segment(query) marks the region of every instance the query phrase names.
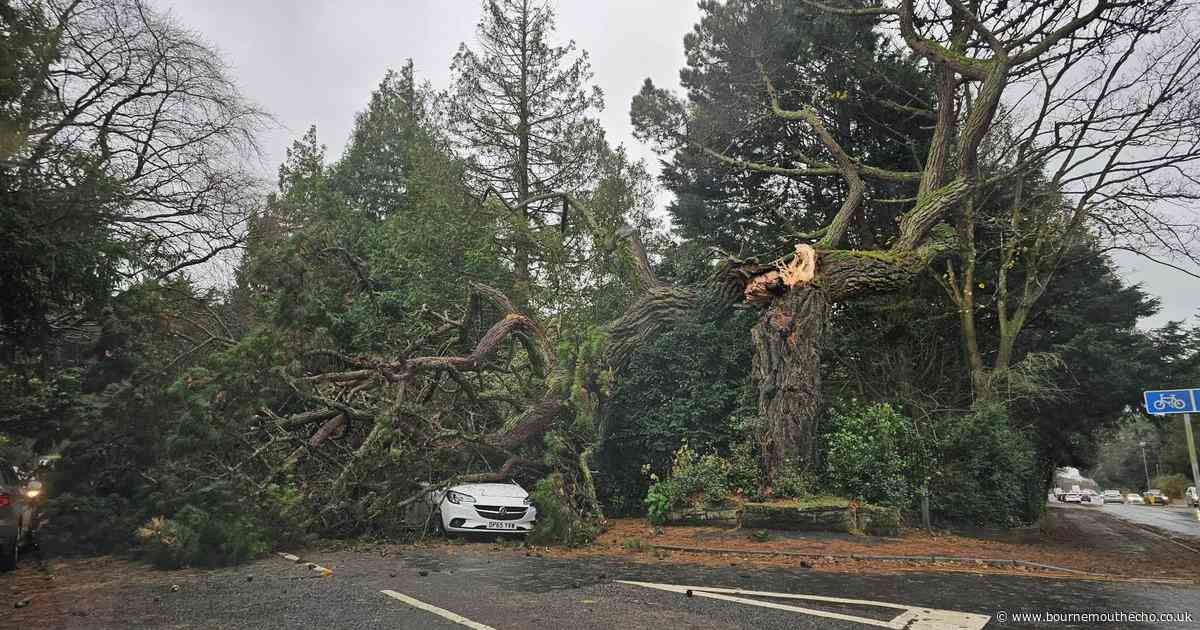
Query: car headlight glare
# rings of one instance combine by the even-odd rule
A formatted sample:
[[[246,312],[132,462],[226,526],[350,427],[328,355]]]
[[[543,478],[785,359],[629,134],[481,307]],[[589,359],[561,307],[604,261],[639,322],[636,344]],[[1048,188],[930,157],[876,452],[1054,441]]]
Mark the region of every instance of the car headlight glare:
[[[476,502],[475,498],[469,495],[451,490],[447,492],[446,498],[453,504],[472,503]]]

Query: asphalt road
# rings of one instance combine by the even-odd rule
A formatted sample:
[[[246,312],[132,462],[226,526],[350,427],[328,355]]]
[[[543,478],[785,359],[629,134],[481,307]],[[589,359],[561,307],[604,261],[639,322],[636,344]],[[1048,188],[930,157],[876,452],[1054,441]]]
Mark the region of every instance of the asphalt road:
[[[94,591],[56,627],[95,630],[106,628],[173,628],[265,629],[307,627],[362,629],[375,628],[495,629],[538,628],[601,629],[740,628],[758,630],[793,628],[867,629],[881,627],[938,630],[957,627],[1152,628],[1200,627],[1200,586],[1065,580],[1019,576],[942,573],[849,574],[790,568],[753,568],[730,565],[706,566],[655,561],[648,553],[644,563],[606,557],[568,559],[547,557],[479,542],[446,549],[383,547],[362,551],[309,551],[303,557],[333,570],[327,578],[304,566],[273,556],[243,567],[209,572],[156,572],[135,581],[114,576],[112,583]],[[1190,612],[1197,623],[1026,623],[1013,620],[1019,613]],[[674,592],[623,581],[761,591],[775,595],[741,595],[717,592]],[[789,594],[864,601],[850,602],[821,599],[788,599]],[[960,614],[932,613],[920,608],[956,611]]]
[[[1145,505],[1109,503],[1104,505],[1102,509],[1106,512],[1132,523],[1152,526],[1172,533],[1193,537],[1200,541],[1200,522],[1196,518],[1194,509],[1182,505],[1162,506],[1149,506]]]

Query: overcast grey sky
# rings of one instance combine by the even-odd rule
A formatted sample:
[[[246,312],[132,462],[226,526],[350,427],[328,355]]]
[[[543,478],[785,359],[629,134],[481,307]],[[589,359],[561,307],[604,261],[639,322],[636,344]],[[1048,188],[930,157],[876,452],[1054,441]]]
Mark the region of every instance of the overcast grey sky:
[[[419,79],[430,81],[438,89],[448,86],[450,60],[461,42],[472,43],[481,5],[475,0],[159,0],[158,5],[171,10],[184,26],[196,31],[221,51],[247,95],[275,116],[282,126],[262,138],[267,155],[264,171],[272,177],[290,142],[314,123],[331,159],[339,156],[357,111],[363,107],[388,68],[399,68],[408,57],[413,59]],[[644,158],[653,170],[658,162],[649,149],[632,138],[628,112],[630,100],[648,76],[659,86],[678,87],[678,71],[684,63],[682,40],[699,16],[694,0],[564,0],[557,2],[559,37],[573,39],[590,54],[596,84],[604,91],[607,108],[599,115],[612,143],[624,143],[633,155]],[[1144,283],[1149,291],[1163,299],[1163,312],[1142,326],[1156,326],[1170,319],[1190,319],[1200,310],[1200,280],[1127,254],[1117,255],[1128,281]]]

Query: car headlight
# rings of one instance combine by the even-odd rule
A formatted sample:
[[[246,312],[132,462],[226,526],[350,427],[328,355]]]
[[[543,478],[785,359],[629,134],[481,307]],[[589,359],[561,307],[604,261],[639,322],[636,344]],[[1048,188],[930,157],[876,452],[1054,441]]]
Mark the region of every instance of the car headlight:
[[[469,495],[451,490],[447,492],[446,498],[453,504],[472,503],[476,502],[475,498]]]
[[[533,505],[533,502],[531,498],[531,497],[526,496],[523,500],[524,505],[529,506]]]

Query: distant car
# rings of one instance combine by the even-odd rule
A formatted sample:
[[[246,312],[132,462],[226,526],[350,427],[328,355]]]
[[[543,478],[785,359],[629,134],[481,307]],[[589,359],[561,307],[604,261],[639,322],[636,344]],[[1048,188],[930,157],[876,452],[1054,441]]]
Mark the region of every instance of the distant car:
[[[0,571],[9,571],[16,567],[21,549],[35,543],[35,532],[38,522],[37,514],[38,500],[42,487],[40,481],[23,482],[16,468],[6,461],[0,460]]]
[[[1169,505],[1170,499],[1161,490],[1155,489],[1151,489],[1143,494],[1144,503],[1148,505]]]
[[[1060,500],[1067,503],[1081,503],[1082,499],[1082,494],[1078,492],[1068,492],[1061,496]]]
[[[1200,507],[1200,496],[1198,496],[1197,489],[1194,485],[1187,488],[1185,495],[1185,499],[1188,505],[1192,507]]]
[[[503,533],[526,534],[533,528],[537,513],[527,492],[515,482],[505,483],[481,483],[456,485],[444,490],[435,490],[428,496],[433,508],[434,524],[442,531],[449,533]]]
[[[1124,502],[1127,504],[1143,504],[1144,502],[1143,498],[1139,495],[1135,493],[1130,493],[1124,496]]]
[[[1107,504],[1111,502],[1118,503],[1122,502],[1122,497],[1121,493],[1117,490],[1105,490],[1102,494],[1103,499],[1103,503]]]

